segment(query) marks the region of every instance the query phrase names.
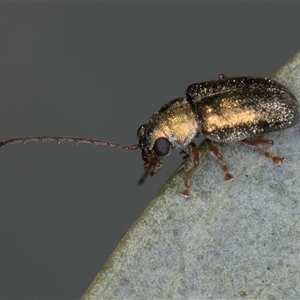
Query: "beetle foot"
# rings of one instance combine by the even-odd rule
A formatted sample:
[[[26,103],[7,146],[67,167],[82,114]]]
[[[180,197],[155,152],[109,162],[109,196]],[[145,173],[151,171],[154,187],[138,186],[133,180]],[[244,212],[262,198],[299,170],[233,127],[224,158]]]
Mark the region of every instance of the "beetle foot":
[[[190,194],[189,187],[186,187],[185,189],[180,192],[180,195],[186,198],[190,197]]]

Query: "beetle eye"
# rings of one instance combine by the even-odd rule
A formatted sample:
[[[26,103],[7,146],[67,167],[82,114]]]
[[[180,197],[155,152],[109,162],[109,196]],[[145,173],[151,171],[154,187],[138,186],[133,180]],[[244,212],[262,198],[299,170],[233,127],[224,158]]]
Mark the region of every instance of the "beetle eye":
[[[168,139],[162,137],[157,139],[154,144],[153,149],[158,156],[164,156],[168,154],[170,149],[171,144],[170,143],[168,140]]]

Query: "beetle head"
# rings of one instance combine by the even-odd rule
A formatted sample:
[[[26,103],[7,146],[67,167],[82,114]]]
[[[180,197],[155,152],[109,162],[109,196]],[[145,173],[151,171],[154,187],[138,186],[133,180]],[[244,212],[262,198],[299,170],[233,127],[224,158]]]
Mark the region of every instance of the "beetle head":
[[[149,125],[148,124],[141,125],[138,130],[137,135],[139,142],[139,147],[142,151],[142,159],[144,162],[144,168],[145,172],[141,179],[137,183],[142,184],[148,175],[153,176],[162,168],[162,164],[160,159],[169,154],[172,147],[171,143],[169,141],[166,137],[153,137],[155,136],[152,131]]]

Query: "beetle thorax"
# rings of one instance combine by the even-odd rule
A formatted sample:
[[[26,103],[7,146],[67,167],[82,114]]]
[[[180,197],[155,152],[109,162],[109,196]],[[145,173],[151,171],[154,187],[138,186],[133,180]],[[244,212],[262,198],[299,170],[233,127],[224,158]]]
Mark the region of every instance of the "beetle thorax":
[[[193,141],[198,134],[199,129],[196,117],[189,103],[186,99],[182,98],[178,98],[171,101],[161,108],[158,112],[153,115],[145,125],[146,129],[145,132],[147,136],[149,147],[151,149],[157,139],[162,137],[167,138],[173,147],[181,148],[186,146]]]

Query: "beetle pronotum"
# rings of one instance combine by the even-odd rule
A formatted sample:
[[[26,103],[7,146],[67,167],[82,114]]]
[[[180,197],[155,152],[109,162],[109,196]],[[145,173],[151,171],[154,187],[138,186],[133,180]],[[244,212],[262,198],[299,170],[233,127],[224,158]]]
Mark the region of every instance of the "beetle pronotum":
[[[172,100],[159,109],[146,123],[139,127],[137,134],[139,143],[134,145],[126,146],[112,142],[85,138],[58,136],[31,136],[11,139],[0,142],[0,148],[6,145],[22,142],[43,141],[73,142],[114,147],[133,151],[141,148],[145,171],[138,183],[142,184],[148,175],[153,176],[162,168],[161,159],[169,154],[171,149],[176,148],[180,149],[187,147],[189,153],[184,152],[191,157],[193,167],[185,173],[184,188],[180,193],[184,197],[190,197],[191,178],[199,164],[200,158],[199,151],[194,142],[199,135],[204,136],[209,152],[220,161],[224,174],[224,179],[229,180],[233,178],[229,171],[221,153],[213,142],[221,142],[240,141],[258,150],[277,165],[281,164],[282,158],[271,154],[265,150],[273,145],[273,140],[267,139],[257,139],[257,137],[266,132],[279,130],[296,125],[299,121],[298,101],[292,93],[285,87],[277,82],[267,78],[249,77],[241,77],[229,78],[221,73],[217,80],[192,84],[186,89],[186,98],[177,98]]]

